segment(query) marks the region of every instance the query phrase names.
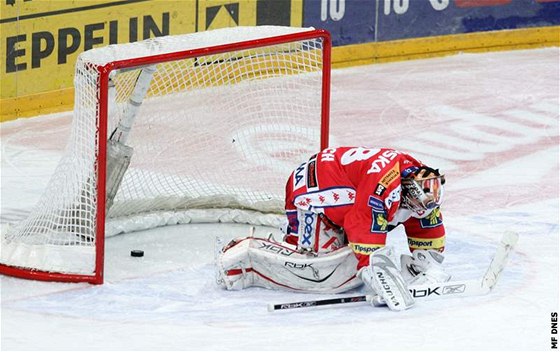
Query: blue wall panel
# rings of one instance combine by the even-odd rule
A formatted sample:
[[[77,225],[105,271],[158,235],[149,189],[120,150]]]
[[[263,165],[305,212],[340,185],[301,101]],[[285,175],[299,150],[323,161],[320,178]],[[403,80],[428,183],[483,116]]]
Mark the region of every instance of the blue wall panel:
[[[303,25],[327,29],[332,33],[334,46],[372,42],[435,36],[497,30],[560,25],[560,0],[304,0],[303,15]]]

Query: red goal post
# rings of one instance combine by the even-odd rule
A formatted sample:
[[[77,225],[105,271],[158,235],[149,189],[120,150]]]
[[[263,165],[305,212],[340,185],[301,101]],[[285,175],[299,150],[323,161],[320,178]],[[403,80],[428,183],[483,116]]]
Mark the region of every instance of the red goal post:
[[[267,213],[281,214],[283,205],[283,189],[290,171],[311,154],[327,147],[329,142],[329,120],[331,41],[329,32],[309,28],[264,26],[230,28],[191,34],[156,38],[141,42],[117,45],[91,50],[80,55],[76,67],[74,120],[66,152],[42,197],[27,219],[2,231],[0,273],[23,278],[50,281],[103,283],[105,236],[165,225],[209,220],[208,209],[223,211],[211,221],[267,224]],[[121,140],[130,150],[122,177],[110,199],[110,205],[106,205],[108,140],[125,129],[127,138]],[[141,78],[149,70],[149,79]],[[131,126],[122,123],[128,119]]]

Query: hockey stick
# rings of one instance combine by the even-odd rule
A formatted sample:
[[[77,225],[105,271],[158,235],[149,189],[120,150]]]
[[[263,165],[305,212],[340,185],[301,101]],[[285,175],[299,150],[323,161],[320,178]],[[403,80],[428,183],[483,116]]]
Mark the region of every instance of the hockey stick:
[[[111,134],[107,142],[106,187],[106,212],[108,212],[112,205],[117,192],[122,182],[124,175],[130,164],[133,152],[133,148],[125,144],[127,140],[133,124],[143,100],[149,88],[153,75],[156,70],[156,66],[148,66],[142,69],[137,79],[133,90],[126,105],[123,115],[114,131]],[[114,90],[114,85],[109,87]]]
[[[460,280],[434,284],[425,285],[409,286],[408,288],[414,298],[422,300],[463,297],[484,295],[490,293],[495,286],[518,240],[518,234],[513,232],[506,232],[503,236],[498,246],[495,254],[485,274],[481,280]],[[361,302],[367,302],[376,306],[384,305],[383,299],[376,295],[364,295],[356,296],[324,299],[278,304],[269,304],[267,310],[272,311],[301,308]]]
[[[483,295],[489,293],[490,289],[481,287],[481,281],[475,280],[465,280],[461,281],[452,281],[445,283],[426,285],[409,286],[408,288],[413,298],[416,299],[426,300],[440,298],[444,298],[461,297]],[[375,306],[382,306],[386,304],[381,297],[377,295],[363,295],[359,296],[353,296],[305,301],[277,304],[268,304],[268,310],[273,311],[289,309],[341,304],[361,302],[367,302]]]

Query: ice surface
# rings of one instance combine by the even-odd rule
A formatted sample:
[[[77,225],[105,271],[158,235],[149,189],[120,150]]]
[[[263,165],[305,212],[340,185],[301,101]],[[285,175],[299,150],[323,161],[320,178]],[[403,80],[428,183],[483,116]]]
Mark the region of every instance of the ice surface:
[[[286,312],[268,313],[266,305],[327,296],[278,292],[255,288],[239,292],[225,292],[214,284],[213,254],[216,235],[225,239],[248,234],[248,226],[199,224],[164,227],[107,239],[105,285],[36,282],[1,276],[1,349],[8,350],[429,350],[549,350],[551,339],[551,312],[558,312],[559,233],[559,48],[480,54],[463,54],[441,58],[357,67],[333,71],[332,114],[331,129],[335,145],[387,146],[405,150],[446,172],[448,182],[443,212],[448,234],[445,264],[455,279],[479,278],[484,272],[503,232],[510,229],[520,233],[518,248],[493,292],[489,296],[421,302],[411,310],[399,313],[360,304]],[[70,113],[65,113],[1,123],[1,225],[23,218],[41,194],[61,155],[70,124]],[[407,251],[404,235],[399,228],[388,239],[401,252]],[[143,249],[146,255],[140,259],[129,256],[132,249]],[[276,229],[257,228],[257,235],[266,235]]]

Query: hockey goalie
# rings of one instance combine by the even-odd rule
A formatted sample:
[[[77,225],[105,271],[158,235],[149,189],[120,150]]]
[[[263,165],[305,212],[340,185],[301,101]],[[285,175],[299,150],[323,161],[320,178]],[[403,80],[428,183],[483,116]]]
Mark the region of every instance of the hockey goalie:
[[[409,308],[414,302],[406,286],[446,282],[452,277],[443,268],[445,233],[440,207],[443,197],[445,178],[438,170],[425,165],[407,153],[387,148],[340,147],[325,149],[300,165],[290,175],[286,185],[286,224],[282,241],[252,237],[235,239],[222,249],[217,258],[220,285],[229,290],[238,290],[253,286],[302,292],[338,293],[352,289],[364,284],[384,299],[391,309],[400,310]],[[392,248],[385,245],[388,232],[403,224],[411,254],[402,254],[399,266]]]

